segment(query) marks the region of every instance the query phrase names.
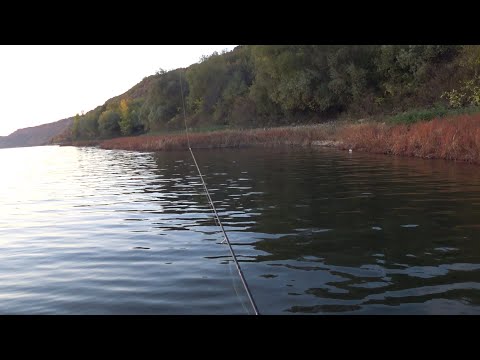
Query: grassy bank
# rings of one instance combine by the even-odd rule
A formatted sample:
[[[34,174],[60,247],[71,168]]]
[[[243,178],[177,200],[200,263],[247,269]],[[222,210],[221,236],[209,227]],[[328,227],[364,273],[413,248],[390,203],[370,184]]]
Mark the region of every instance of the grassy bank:
[[[480,113],[480,106],[471,106],[453,109],[448,108],[444,106],[438,105],[430,108],[426,108],[414,109],[404,112],[395,115],[387,118],[385,122],[393,124],[411,124],[423,121],[427,121],[435,119],[450,118],[460,115],[467,115],[476,114]]]
[[[330,146],[342,149],[352,149],[356,151],[426,158],[435,158],[470,162],[480,165],[480,113],[469,115],[465,114],[409,124],[386,122],[381,123],[377,122],[358,123],[346,122],[335,122],[315,125],[242,130],[227,130],[208,132],[190,133],[189,137],[192,148],[234,148],[252,146]],[[179,150],[188,148],[187,137],[183,132],[178,134],[156,135],[116,138],[102,141],[97,144],[92,144],[104,149],[121,149],[139,151],[156,151]]]
[[[409,125],[395,125],[372,123],[347,126],[339,131],[338,138],[342,140],[342,148],[350,148],[367,152],[427,158],[435,158],[470,162],[480,164],[480,114],[463,115],[417,123]]]
[[[250,146],[268,146],[291,145],[301,145],[306,146],[311,145],[317,141],[333,139],[338,131],[339,124],[334,123],[327,124],[307,126],[285,127],[243,130],[226,130],[209,132],[193,133],[189,134],[190,143],[192,148],[234,148]],[[120,149],[142,151],[154,151],[177,150],[188,149],[188,143],[186,133],[176,134],[117,138],[101,141],[100,147],[106,149]]]

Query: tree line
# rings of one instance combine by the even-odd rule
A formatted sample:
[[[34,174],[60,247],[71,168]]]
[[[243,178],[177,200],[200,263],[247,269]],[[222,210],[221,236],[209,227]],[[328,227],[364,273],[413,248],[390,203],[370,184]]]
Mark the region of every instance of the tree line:
[[[169,71],[160,70],[155,74],[147,77],[127,92],[84,114],[76,114],[72,127],[62,137],[73,140],[106,138],[183,129],[182,85],[188,126],[193,128],[210,127],[258,127],[319,122],[336,119],[391,115],[414,108],[427,108],[440,105],[455,108],[480,105],[480,46],[446,45],[241,45],[232,50],[205,56],[197,63],[186,68]]]

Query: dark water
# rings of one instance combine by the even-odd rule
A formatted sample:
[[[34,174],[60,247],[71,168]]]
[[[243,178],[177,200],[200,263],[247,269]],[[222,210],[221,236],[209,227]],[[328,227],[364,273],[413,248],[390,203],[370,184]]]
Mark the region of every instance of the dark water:
[[[196,151],[196,156],[261,313],[272,314],[480,314],[480,167],[450,162],[389,157],[322,149],[245,150]],[[0,149],[0,314],[245,314],[251,312],[226,246],[213,220],[189,152],[146,153],[65,147]]]

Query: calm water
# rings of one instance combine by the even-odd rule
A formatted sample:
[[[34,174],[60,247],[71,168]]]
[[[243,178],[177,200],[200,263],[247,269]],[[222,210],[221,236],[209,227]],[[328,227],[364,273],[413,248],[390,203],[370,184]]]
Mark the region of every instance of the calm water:
[[[260,310],[264,314],[480,314],[480,167],[450,162],[400,158],[343,152],[328,149],[236,150],[196,151],[196,156]],[[145,153],[66,147],[0,149],[0,314],[245,314],[251,312],[226,246],[214,222],[189,152]]]

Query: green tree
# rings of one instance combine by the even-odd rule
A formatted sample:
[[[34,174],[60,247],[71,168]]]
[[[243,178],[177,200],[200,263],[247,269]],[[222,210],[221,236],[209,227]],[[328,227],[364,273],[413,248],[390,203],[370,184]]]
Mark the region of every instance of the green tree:
[[[143,124],[144,128],[148,130],[155,130],[167,128],[169,122],[172,122],[180,114],[180,110],[182,106],[182,95],[180,85],[180,73],[182,69],[172,71],[159,73],[152,81],[147,92],[145,100],[141,106],[136,105],[137,110],[136,113],[139,117],[139,122]],[[183,78],[183,90],[186,97],[188,94],[188,85]]]
[[[112,109],[102,112],[98,120],[100,135],[103,137],[109,137],[118,136],[120,133],[120,125],[119,127],[120,118],[119,114]]]
[[[75,116],[73,123],[72,130],[72,138],[75,140],[79,138],[80,132],[79,125],[80,127],[80,115],[77,113]]]

